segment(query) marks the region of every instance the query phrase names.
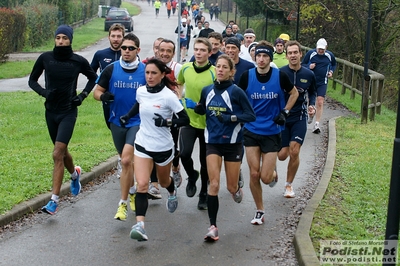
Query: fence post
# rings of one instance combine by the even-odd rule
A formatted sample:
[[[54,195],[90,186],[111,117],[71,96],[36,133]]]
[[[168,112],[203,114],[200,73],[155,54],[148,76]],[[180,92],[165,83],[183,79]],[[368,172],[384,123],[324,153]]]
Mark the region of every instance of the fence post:
[[[361,123],[367,123],[368,112],[369,94],[370,82],[371,78],[369,75],[365,75],[367,76],[364,76],[364,84],[362,92],[362,97],[361,116]]]
[[[352,81],[351,86],[352,88],[350,96],[350,99],[355,99],[355,97],[356,93],[354,89],[358,88],[357,87],[358,76],[355,72],[354,69],[354,65],[352,68]]]
[[[346,84],[347,71],[348,67],[347,68],[346,64],[343,64],[342,82],[342,85],[341,94],[344,95],[346,91],[345,83]]]
[[[370,111],[369,117],[370,121],[374,121],[376,112],[377,104],[377,99],[378,95],[377,90],[378,80],[373,80],[371,83],[371,107],[372,107]]]
[[[377,114],[381,114],[381,108],[383,100],[383,92],[384,84],[384,80],[379,79],[378,82],[378,97],[377,101],[381,104],[377,107]]]

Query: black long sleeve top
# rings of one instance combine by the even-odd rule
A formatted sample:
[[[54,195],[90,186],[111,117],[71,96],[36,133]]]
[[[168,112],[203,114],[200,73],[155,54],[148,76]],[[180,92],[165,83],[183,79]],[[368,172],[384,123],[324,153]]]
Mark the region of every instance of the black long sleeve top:
[[[28,82],[29,86],[40,95],[45,96],[46,94],[45,90],[49,90],[53,91],[54,95],[51,100],[46,100],[45,105],[46,109],[50,111],[62,112],[66,112],[76,107],[72,104],[72,100],[77,94],[77,83],[80,72],[87,77],[88,81],[83,91],[88,95],[94,87],[97,76],[86,59],[79,55],[72,53],[69,58],[61,60],[55,58],[53,50],[40,55],[35,63]],[[45,70],[45,89],[37,81],[42,74]]]

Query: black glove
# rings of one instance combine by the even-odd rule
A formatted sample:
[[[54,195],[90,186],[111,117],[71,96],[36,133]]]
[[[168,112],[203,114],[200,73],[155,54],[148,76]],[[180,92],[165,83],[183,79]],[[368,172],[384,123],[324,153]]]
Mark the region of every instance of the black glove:
[[[198,103],[193,109],[194,109],[194,112],[200,115],[204,115],[205,113],[205,111],[202,104]]]
[[[220,112],[216,115],[216,116],[221,123],[226,123],[231,121],[231,116],[226,114],[224,114]]]
[[[42,90],[42,95],[46,100],[50,101],[54,100],[55,96],[55,90],[45,89]]]
[[[122,127],[125,127],[126,125],[127,123],[128,125],[129,119],[128,115],[124,115],[120,117],[119,120]]]
[[[156,113],[153,114],[157,117],[155,117],[153,118],[155,122],[155,125],[158,127],[165,127],[169,126],[167,124],[167,120],[163,118],[160,114]]]
[[[286,110],[282,110],[274,119],[273,121],[277,124],[282,126],[286,123],[286,119],[288,115],[285,111]]]
[[[72,105],[76,106],[80,106],[85,98],[86,98],[87,95],[86,95],[82,93],[79,94],[72,99]]]
[[[110,93],[112,92],[107,91],[105,92],[100,96],[100,100],[104,102],[113,102],[114,100],[114,94]]]

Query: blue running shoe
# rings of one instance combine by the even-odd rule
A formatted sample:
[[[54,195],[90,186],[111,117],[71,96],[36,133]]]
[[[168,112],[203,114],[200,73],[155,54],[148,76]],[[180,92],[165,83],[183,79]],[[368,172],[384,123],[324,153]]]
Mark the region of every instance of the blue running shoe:
[[[58,210],[58,205],[55,201],[51,200],[50,200],[47,205],[43,206],[41,210],[46,213],[52,215],[56,214]]]
[[[168,211],[171,213],[175,212],[178,206],[177,191],[177,189],[175,185],[175,190],[173,195],[169,195],[167,201],[166,206]]]
[[[145,231],[143,227],[143,222],[139,222],[133,226],[131,230],[130,235],[131,239],[134,239],[138,241],[147,241],[148,239],[148,238]]]
[[[76,179],[72,179],[71,177],[71,183],[70,187],[71,193],[75,196],[76,196],[80,193],[81,187],[80,178],[81,174],[81,170],[82,171],[80,166],[76,166],[75,169],[77,173],[78,174]]]

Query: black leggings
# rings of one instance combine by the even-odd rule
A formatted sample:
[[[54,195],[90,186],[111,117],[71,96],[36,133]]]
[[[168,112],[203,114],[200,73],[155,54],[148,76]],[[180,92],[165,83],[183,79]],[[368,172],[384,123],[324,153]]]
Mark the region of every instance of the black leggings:
[[[200,172],[202,184],[200,193],[206,193],[209,177],[208,178],[206,159],[206,147],[204,133],[204,129],[198,129],[191,126],[185,126],[180,128],[180,137],[179,141],[180,153],[180,158],[183,166],[185,170],[188,175],[190,180],[194,178],[196,174],[195,175],[194,165],[192,157],[192,153],[196,139],[198,138],[200,151],[199,158],[201,167]]]

